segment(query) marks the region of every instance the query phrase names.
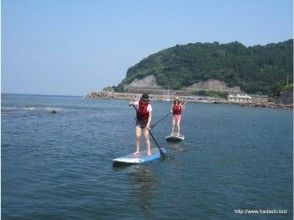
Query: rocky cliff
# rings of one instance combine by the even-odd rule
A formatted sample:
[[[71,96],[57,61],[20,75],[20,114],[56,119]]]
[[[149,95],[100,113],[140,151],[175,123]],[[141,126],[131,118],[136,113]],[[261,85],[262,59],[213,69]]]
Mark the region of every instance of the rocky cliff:
[[[281,92],[281,93],[276,103],[279,104],[290,105],[292,104],[293,106],[293,89],[293,88],[286,91]]]

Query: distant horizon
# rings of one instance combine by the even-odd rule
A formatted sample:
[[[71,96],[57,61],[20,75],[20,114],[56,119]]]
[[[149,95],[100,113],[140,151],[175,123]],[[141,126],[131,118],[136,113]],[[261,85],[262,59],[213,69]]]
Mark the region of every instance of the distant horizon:
[[[1,92],[1,96],[6,95],[25,95],[30,96],[28,95],[35,96],[62,96],[77,97],[83,97],[86,95],[72,95],[68,94],[70,95],[64,94],[39,94],[23,93],[15,93],[5,92]]]
[[[31,0],[21,1],[1,0],[2,28],[1,42],[2,46],[1,87],[3,93],[58,95],[82,96],[93,90],[99,91],[108,86],[117,86],[126,75],[128,69],[150,55],[171,47],[193,43],[214,43],[225,44],[237,41],[247,47],[283,42],[293,38],[293,0],[280,1],[272,0],[247,0],[227,0],[223,1],[213,0],[186,0],[184,5],[182,1],[154,0],[138,2],[133,0],[119,1],[112,0],[106,1],[59,1],[55,0],[45,1],[37,1]]]

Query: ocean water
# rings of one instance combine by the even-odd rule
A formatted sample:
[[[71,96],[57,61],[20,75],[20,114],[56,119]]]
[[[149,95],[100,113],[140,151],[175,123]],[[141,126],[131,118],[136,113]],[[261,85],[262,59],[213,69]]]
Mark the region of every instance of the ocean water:
[[[160,146],[166,148],[169,158],[142,165],[136,165],[119,168],[112,167],[112,159],[134,152],[134,133],[135,113],[133,108],[128,106],[128,102],[119,100],[86,100],[81,97],[22,95],[3,94],[2,98],[1,113],[1,192],[2,196],[1,207],[1,219],[164,219],[293,219],[293,116],[290,110],[247,108],[231,105],[223,105],[188,103],[182,117],[182,131],[186,139],[180,143],[168,144],[164,138],[171,131],[171,118],[167,118],[154,127],[153,133]],[[169,112],[170,102],[152,102],[154,122]],[[56,108],[57,114],[49,113]],[[145,150],[144,142],[140,149]],[[157,146],[152,142],[153,148]]]

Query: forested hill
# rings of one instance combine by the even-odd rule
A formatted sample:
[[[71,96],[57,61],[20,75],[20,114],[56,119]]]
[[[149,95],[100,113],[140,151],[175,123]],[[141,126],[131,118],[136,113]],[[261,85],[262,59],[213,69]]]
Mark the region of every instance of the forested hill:
[[[197,82],[214,79],[225,81],[229,87],[238,86],[245,91],[249,93],[269,93],[270,88],[278,84],[285,84],[288,76],[289,83],[293,83],[293,39],[278,43],[273,43],[262,46],[259,45],[247,47],[238,42],[234,42],[226,44],[212,43],[192,43],[185,45],[177,45],[159,52],[151,55],[128,69],[125,79],[115,88],[122,91],[123,86],[128,84],[137,79],[141,79],[149,75],[154,75],[156,79],[157,84],[170,89],[180,89],[185,86],[189,86]]]

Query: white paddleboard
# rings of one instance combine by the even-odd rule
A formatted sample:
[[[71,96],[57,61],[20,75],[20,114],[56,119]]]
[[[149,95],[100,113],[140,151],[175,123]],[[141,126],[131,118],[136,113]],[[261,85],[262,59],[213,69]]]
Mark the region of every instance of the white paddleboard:
[[[114,159],[113,160],[113,166],[125,165],[138,164],[149,162],[160,158],[160,152],[158,148],[154,148],[150,150],[152,154],[150,155],[147,154],[147,150],[143,151],[142,151],[138,154],[135,155],[131,154]],[[166,150],[163,148],[161,148],[164,153],[166,153]]]
[[[166,141],[183,141],[185,139],[184,135],[181,134],[178,136],[174,134],[171,134],[165,137]]]

